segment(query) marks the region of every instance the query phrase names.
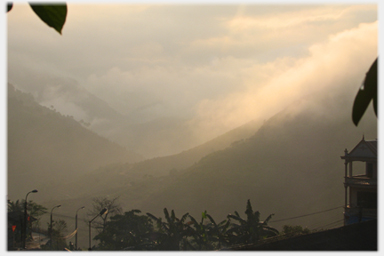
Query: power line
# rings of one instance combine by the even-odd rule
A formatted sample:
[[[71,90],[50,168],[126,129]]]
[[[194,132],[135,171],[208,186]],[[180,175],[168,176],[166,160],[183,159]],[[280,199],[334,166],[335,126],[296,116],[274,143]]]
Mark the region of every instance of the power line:
[[[313,228],[312,231],[322,228],[324,228],[328,226],[330,226],[337,223],[342,222],[344,221],[344,217],[343,219],[340,219],[336,221],[323,225],[316,228]]]
[[[339,206],[337,207],[328,209],[312,213],[302,215],[288,218],[277,220],[269,221],[269,223],[278,222],[295,219],[309,216],[326,212],[334,210],[345,207],[343,206]],[[75,217],[61,214],[55,214],[56,216],[68,218],[73,219],[75,219]],[[79,220],[87,221],[84,217],[83,219],[81,219]],[[326,225],[330,225],[332,224],[336,222],[334,222]],[[341,221],[339,220],[340,221],[335,221],[337,222]]]
[[[273,222],[277,222],[284,221],[294,219],[308,216],[317,214],[326,212],[334,210],[339,208],[343,208],[345,206],[340,206],[338,207],[337,207],[321,211],[308,214],[298,216],[284,219],[276,220],[272,221],[268,221],[271,223]]]
[[[55,216],[68,218],[73,219],[75,219],[75,217],[61,214],[57,213],[55,213]],[[77,218],[80,220],[85,221],[89,221],[85,218]]]

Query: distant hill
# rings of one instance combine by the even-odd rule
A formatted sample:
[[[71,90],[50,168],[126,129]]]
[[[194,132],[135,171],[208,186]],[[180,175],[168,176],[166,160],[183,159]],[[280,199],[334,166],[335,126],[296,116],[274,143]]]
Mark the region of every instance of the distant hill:
[[[71,197],[70,201],[85,204],[95,196],[117,197],[125,210],[136,209],[162,216],[164,207],[175,210],[177,216],[188,212],[197,218],[206,209],[216,220],[221,220],[236,209],[241,215],[246,202],[250,198],[254,209],[260,211],[262,220],[272,213],[275,214],[270,224],[280,229],[283,224],[300,225],[315,228],[317,224],[336,222],[342,223],[344,198],[343,176],[344,172],[344,163],[340,158],[346,147],[350,150],[360,141],[363,135],[368,139],[377,139],[377,120],[373,113],[372,109],[368,109],[359,126],[355,128],[351,119],[351,108],[355,92],[343,88],[329,92],[308,96],[298,101],[268,120],[258,129],[254,122],[254,135],[236,142],[225,148],[209,153],[209,147],[203,146],[173,156],[148,160],[134,164],[116,164],[101,168],[90,172],[71,185],[79,197]],[[322,211],[340,206],[337,210],[320,215],[274,223],[274,221],[313,212]],[[207,155],[200,160],[190,161],[188,168],[182,169],[182,159],[188,162],[187,153],[200,151]]]
[[[377,139],[377,121],[371,108],[366,113],[358,128],[353,125],[351,119],[351,108],[355,91],[336,89],[331,92],[309,96],[293,104],[267,121],[253,136],[228,148],[210,154],[178,176],[170,185],[162,188],[142,202],[140,206],[142,210],[146,209],[160,215],[163,208],[173,209],[181,215],[187,212],[198,217],[205,209],[220,220],[236,209],[243,209],[247,199],[251,199],[253,207],[261,212],[261,218],[265,218],[273,212],[275,220],[333,208],[344,205],[344,189],[343,185],[344,163],[340,158],[346,147],[350,150],[360,141],[363,135],[368,139]],[[326,215],[319,215],[311,218],[292,220],[288,223],[313,227],[316,223],[341,220],[343,210],[341,208]],[[280,222],[275,225],[281,226],[285,222]]]
[[[181,173],[187,168],[195,164],[207,155],[213,152],[227,148],[232,144],[239,143],[245,139],[251,137],[257,130],[260,126],[260,122],[252,121],[201,145],[174,155],[159,157],[134,163],[113,163],[87,172],[76,178],[76,180],[68,179],[53,187],[42,186],[48,191],[52,189],[59,191],[63,191],[59,194],[66,195],[65,199],[73,197],[83,197],[101,195],[121,194],[121,191],[116,191],[116,188],[127,189],[137,186],[142,186],[140,190],[141,196],[147,196],[151,194],[152,189],[148,190],[144,188],[154,180],[163,181],[160,187],[165,186]],[[135,196],[129,199],[130,202],[134,201],[139,202],[141,197]],[[150,185],[154,190],[159,189],[159,184],[154,185]]]
[[[124,113],[119,112],[103,100],[97,97],[88,91],[80,84],[69,78],[52,78],[48,81],[42,80],[40,84],[27,84],[17,85],[17,88],[24,92],[29,92],[39,104],[55,110],[63,115],[73,116],[73,119],[79,122],[88,129],[128,149],[138,153],[147,159],[163,156],[173,155],[202,143],[201,138],[196,138],[188,123],[189,119],[173,116],[158,116],[150,111],[145,106],[148,100],[132,93],[130,102],[123,102],[127,105]],[[145,104],[141,107],[135,106]]]
[[[142,173],[157,176],[161,175],[166,175],[180,171],[196,163],[205,156],[216,151],[224,149],[228,147],[232,144],[241,142],[241,141],[250,137],[261,127],[261,122],[255,120],[243,125],[226,133],[203,144],[188,150],[186,150],[180,153],[163,157],[158,157],[140,162],[133,165],[130,169],[137,170],[141,170]]]
[[[103,138],[85,128],[69,116],[64,116],[52,109],[41,106],[34,101],[32,95],[16,90],[12,85],[8,84],[8,158],[8,198],[23,198],[27,192],[38,187],[42,184],[49,184],[53,186],[67,180],[72,180],[76,177],[89,171],[108,164],[119,162],[135,162],[141,160],[141,156]]]
[[[173,209],[178,217],[187,212],[197,219],[205,209],[218,221],[225,219],[226,215],[238,211],[243,217],[247,199],[250,199],[254,210],[260,211],[262,220],[272,213],[275,214],[268,224],[281,230],[283,224],[307,226],[311,229],[321,227],[326,223],[338,223],[342,226],[344,197],[343,177],[344,173],[344,163],[340,158],[346,147],[350,150],[360,141],[363,135],[368,139],[377,139],[377,120],[371,108],[367,111],[358,127],[354,126],[351,119],[351,108],[356,91],[342,87],[333,90],[308,96],[294,103],[262,124],[260,128],[257,122],[246,125],[248,133],[254,135],[244,139],[240,139],[242,133],[240,128],[235,133],[239,132],[239,140],[234,142],[224,135],[217,140],[173,156],[158,158],[132,164],[124,164],[118,163],[92,170],[73,181],[55,187],[56,190],[67,191],[70,195],[67,200],[49,201],[47,205],[63,203],[69,216],[79,204],[89,206],[93,198],[99,196],[111,198],[118,197],[124,210],[139,209],[143,212],[148,212],[161,217],[164,208]],[[324,211],[336,207],[336,210],[303,218],[289,219],[304,214]],[[199,153],[207,155],[199,160]],[[215,145],[211,153],[209,145]]]

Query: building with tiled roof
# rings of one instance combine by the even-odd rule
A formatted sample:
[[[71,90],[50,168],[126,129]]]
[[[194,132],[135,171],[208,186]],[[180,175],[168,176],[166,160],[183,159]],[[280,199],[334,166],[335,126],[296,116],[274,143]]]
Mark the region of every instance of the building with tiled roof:
[[[344,226],[350,224],[367,220],[377,219],[377,139],[375,140],[366,141],[363,136],[363,139],[349,152],[345,149],[345,155],[340,158],[345,160],[345,182],[344,180],[345,194]]]

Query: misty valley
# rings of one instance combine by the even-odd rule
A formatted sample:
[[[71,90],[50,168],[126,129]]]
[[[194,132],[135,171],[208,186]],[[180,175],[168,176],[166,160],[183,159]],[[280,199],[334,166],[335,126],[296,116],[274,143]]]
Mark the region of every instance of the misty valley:
[[[6,4],[7,30],[6,37],[6,141],[7,247],[9,251],[187,251],[362,250],[367,251],[378,250],[377,234],[378,120],[378,7],[376,3],[356,4],[272,4],[252,2],[235,4],[170,4],[136,3],[102,4],[68,3],[46,4],[10,2]]]
[[[38,193],[28,196],[30,200],[50,209],[56,205],[61,205],[60,209],[55,210],[54,219],[66,221],[66,234],[74,230],[74,214],[79,207],[86,206],[79,214],[79,248],[88,248],[87,222],[92,211],[95,198],[116,199],[121,210],[119,214],[124,213],[139,219],[152,217],[153,225],[161,220],[171,222],[195,220],[194,225],[200,225],[200,216],[212,218],[218,224],[236,212],[239,217],[233,217],[232,223],[236,223],[236,218],[243,218],[258,213],[257,219],[261,222],[268,218],[265,226],[282,233],[284,227],[301,227],[308,231],[328,228],[332,225],[342,225],[344,192],[343,179],[343,163],[340,158],[346,148],[350,149],[363,137],[373,139],[377,138],[377,119],[369,110],[358,128],[351,125],[350,112],[354,92],[345,87],[330,93],[317,94],[301,99],[267,120],[254,120],[203,144],[176,154],[147,159],[139,154],[88,129],[86,125],[51,108],[39,105],[30,94],[20,91],[8,83],[8,200],[15,202],[22,199],[30,189],[38,189]],[[41,216],[38,228],[44,230],[49,220],[49,213]],[[323,211],[327,212],[300,218],[290,218]],[[247,208],[254,208],[251,215],[245,215]],[[104,240],[99,235],[94,244]],[[182,247],[188,251],[195,247]],[[110,221],[114,218],[111,212]],[[260,225],[261,231],[266,228]]]

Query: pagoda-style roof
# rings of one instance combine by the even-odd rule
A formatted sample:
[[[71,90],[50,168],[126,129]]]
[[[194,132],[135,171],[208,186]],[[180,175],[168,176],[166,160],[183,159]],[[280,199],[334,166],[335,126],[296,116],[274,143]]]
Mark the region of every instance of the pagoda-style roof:
[[[360,160],[369,158],[370,159],[377,159],[377,138],[376,140],[372,140],[366,141],[363,136],[361,141],[348,153],[347,148],[345,151],[345,155],[340,157],[343,159],[351,159]]]

